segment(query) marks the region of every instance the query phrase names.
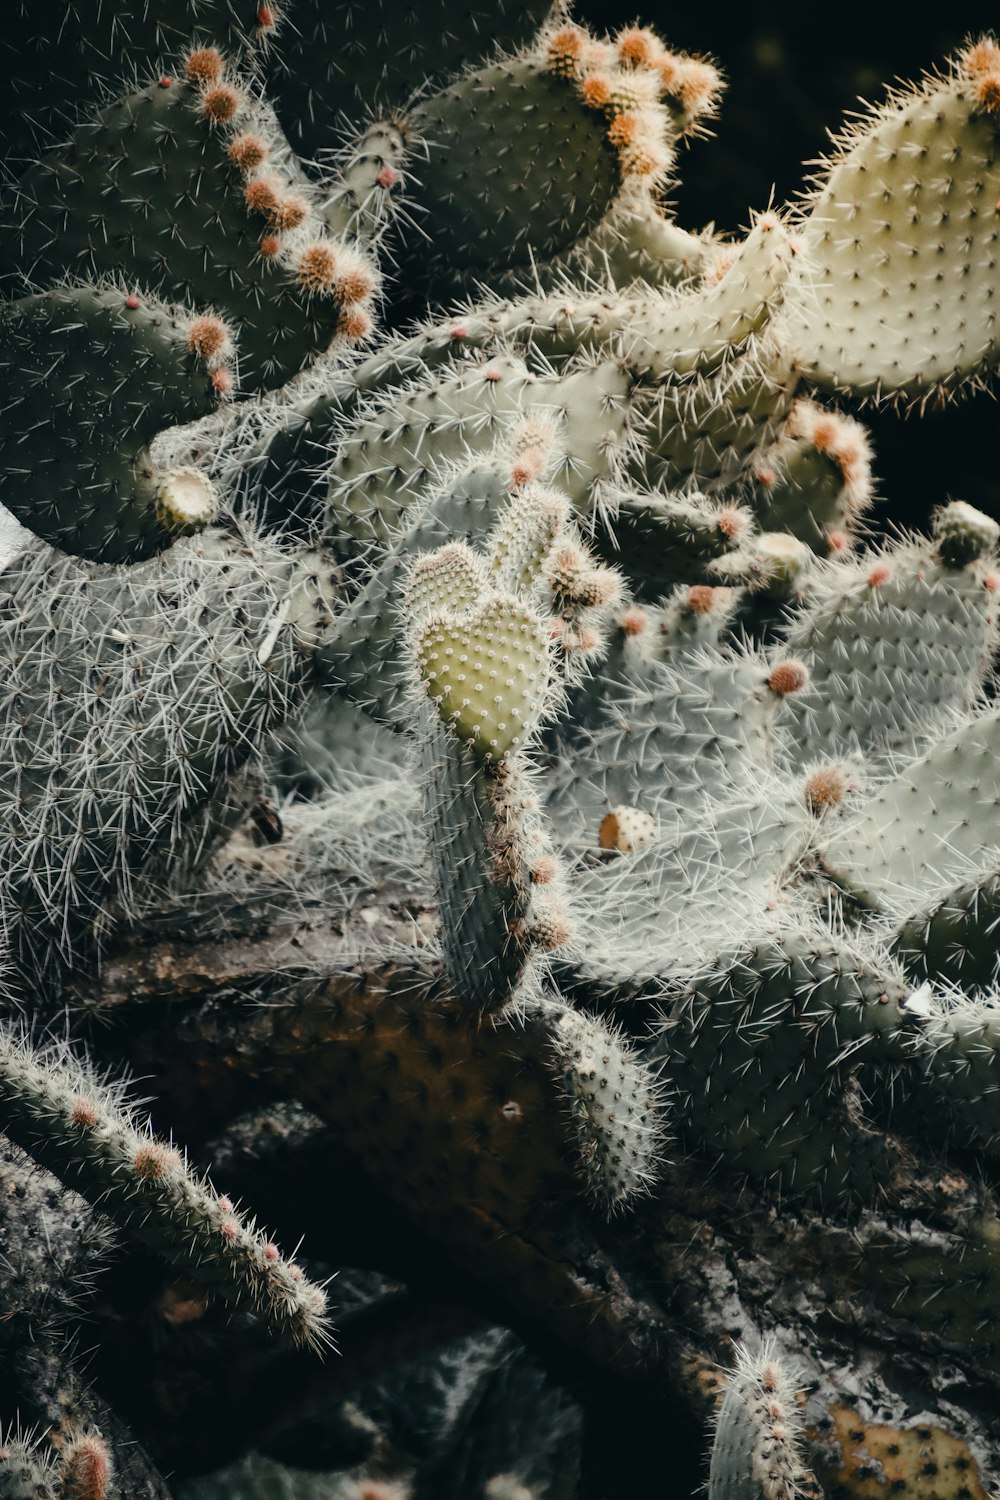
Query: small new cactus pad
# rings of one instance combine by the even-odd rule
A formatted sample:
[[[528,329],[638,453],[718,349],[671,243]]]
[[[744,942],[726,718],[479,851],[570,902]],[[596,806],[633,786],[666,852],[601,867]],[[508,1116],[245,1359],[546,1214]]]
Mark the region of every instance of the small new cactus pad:
[[[544,706],[548,684],[548,640],[543,620],[531,607],[516,598],[487,594],[478,607],[458,615],[442,613],[427,621],[419,631],[415,650],[417,667],[426,692],[436,706],[441,720],[484,761],[500,761],[532,734]]]

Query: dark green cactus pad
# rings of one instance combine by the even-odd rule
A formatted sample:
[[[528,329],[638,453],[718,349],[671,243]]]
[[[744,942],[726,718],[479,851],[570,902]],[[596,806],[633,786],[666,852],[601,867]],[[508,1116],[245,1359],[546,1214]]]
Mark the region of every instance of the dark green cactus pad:
[[[280,385],[334,340],[341,311],[335,271],[329,289],[313,291],[315,280],[301,270],[306,248],[319,244],[335,258],[344,248],[325,236],[324,226],[273,119],[253,103],[237,79],[188,81],[181,71],[122,98],[76,128],[70,139],[28,170],[0,214],[0,265],[9,284],[19,275],[40,284],[66,275],[96,277],[109,273],[194,307],[211,307],[231,321],[241,349],[240,380],[246,387]],[[246,135],[263,144],[267,155],[245,174],[231,155]],[[273,183],[278,206],[252,197]],[[375,283],[374,271],[368,268],[369,292]]]
[[[227,335],[217,319],[199,324],[152,299],[115,290],[81,287],[40,294],[4,306],[0,312],[0,401],[6,414],[0,441],[0,499],[30,530],[67,551],[107,562],[132,562],[149,556],[215,517],[212,487],[192,469],[174,470],[174,479],[150,457],[150,444],[161,430],[211,411],[219,397],[211,371],[198,349],[198,329],[208,327],[221,340]],[[188,504],[171,499],[171,489],[187,492]]]

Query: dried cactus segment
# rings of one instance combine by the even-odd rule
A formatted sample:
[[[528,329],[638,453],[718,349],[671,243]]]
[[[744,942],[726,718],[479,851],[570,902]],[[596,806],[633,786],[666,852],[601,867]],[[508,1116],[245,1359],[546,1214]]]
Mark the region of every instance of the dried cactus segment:
[[[171,1263],[179,1265],[211,1291],[261,1317],[271,1331],[293,1342],[321,1346],[329,1342],[325,1292],[303,1276],[300,1268],[283,1258],[274,1243],[190,1170],[178,1151],[154,1138],[117,1092],[103,1088],[92,1073],[63,1048],[40,1053],[9,1034],[0,1033],[0,1114],[5,1132],[71,1188],[90,1199],[131,1235]]]
[[[105,1500],[114,1472],[111,1454],[107,1444],[96,1434],[85,1434],[75,1438],[60,1456],[60,1479],[62,1500]]]
[[[189,465],[159,469],[149,450],[161,430],[211,411],[227,388],[230,348],[228,329],[219,319],[190,319],[152,298],[111,288],[79,287],[54,290],[7,304],[0,315],[0,397],[6,414],[0,456],[4,471],[3,502],[14,515],[39,536],[65,551],[103,562],[137,562],[169,547],[178,538],[199,531],[216,518],[217,496],[209,477]],[[143,397],[137,399],[136,383],[142,381]]]

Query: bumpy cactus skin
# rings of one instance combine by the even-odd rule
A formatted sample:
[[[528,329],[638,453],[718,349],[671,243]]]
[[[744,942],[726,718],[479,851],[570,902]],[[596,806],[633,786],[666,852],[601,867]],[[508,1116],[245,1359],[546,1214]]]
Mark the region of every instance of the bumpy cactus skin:
[[[328,1494],[350,1500],[560,1500],[646,1493],[652,1450],[665,1486],[698,1483],[699,1434],[710,1444],[709,1500],[869,1499],[877,1491],[980,1500],[1000,1485],[1000,831],[1000,712],[996,703],[1000,522],[960,499],[941,500],[927,536],[877,537],[869,514],[879,462],[856,413],[866,401],[919,409],[984,383],[999,362],[1000,44],[988,36],[851,125],[798,204],[757,212],[740,238],[688,232],[665,207],[681,144],[716,113],[720,73],[637,23],[598,37],[561,4],[413,4],[406,0],[182,0],[31,6],[24,0],[0,37],[21,118],[0,199],[0,499],[11,521],[0,596],[0,1496],[93,1500]],[[31,56],[47,56],[56,88],[31,101]],[[109,1078],[148,1078],[150,1119]],[[244,1195],[274,1222],[289,1259],[240,1204]],[[319,1369],[334,1321],[344,1358]],[[708,1396],[728,1370],[713,1430]]]

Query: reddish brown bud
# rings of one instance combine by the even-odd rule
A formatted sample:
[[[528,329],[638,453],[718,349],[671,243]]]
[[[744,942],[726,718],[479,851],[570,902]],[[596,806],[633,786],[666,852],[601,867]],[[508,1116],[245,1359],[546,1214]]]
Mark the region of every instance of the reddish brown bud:
[[[375,287],[375,277],[368,267],[360,262],[345,269],[338,275],[335,288],[338,299],[347,306],[363,301],[371,295]]]
[[[234,118],[242,102],[240,93],[229,84],[219,84],[206,91],[202,99],[201,109],[203,115],[210,123],[218,125],[227,123]]]
[[[819,769],[807,780],[804,791],[807,805],[816,813],[842,802],[850,787],[848,779],[840,768],[831,766]]]
[[[157,1141],[151,1141],[140,1146],[134,1154],[132,1161],[133,1167],[137,1175],[144,1180],[153,1181],[161,1179],[171,1170],[178,1165],[180,1159],[177,1152]]]
[[[306,247],[297,258],[296,274],[300,285],[308,292],[319,294],[333,292],[335,282],[337,261],[332,245],[323,241],[319,241],[314,244]]]
[[[647,28],[636,26],[630,26],[621,31],[615,41],[619,57],[623,62],[636,66],[650,66],[654,64],[663,50],[662,45],[656,35]]]
[[[209,313],[193,319],[188,326],[186,343],[188,352],[210,365],[220,359],[228,357],[231,352],[232,344],[228,326],[219,318]]]
[[[799,691],[808,683],[809,673],[804,664],[795,660],[789,660],[773,666],[768,679],[768,686],[777,696],[782,697]]]
[[[224,61],[220,52],[214,46],[195,50],[187,58],[184,70],[188,82],[205,84],[216,81],[221,77],[224,67]]]
[[[713,609],[716,602],[716,589],[706,585],[694,585],[689,588],[685,606],[688,612],[695,615],[708,615]]]
[[[373,326],[372,319],[363,308],[349,307],[343,310],[338,320],[338,331],[342,337],[351,341],[361,341],[369,336]]]
[[[992,112],[1000,109],[1000,70],[983,75],[976,82],[976,93],[978,101],[983,108]]]
[[[268,156],[268,147],[261,136],[248,132],[243,132],[232,139],[227,151],[228,159],[241,173],[250,173],[260,166]]]
[[[632,606],[623,611],[618,620],[618,626],[626,636],[634,637],[643,633],[648,627],[648,614],[638,606]]]
[[[580,88],[581,97],[585,106],[594,109],[604,109],[611,103],[613,91],[610,79],[605,74],[590,74],[581,81]]]
[[[75,1100],[72,1107],[70,1117],[72,1123],[79,1128],[87,1130],[95,1128],[99,1121],[100,1114],[94,1103],[87,1099],[80,1097]]]
[[[66,1449],[62,1459],[60,1493],[64,1500],[105,1500],[110,1479],[111,1466],[109,1450],[104,1442],[95,1435],[88,1435],[77,1439]]]

